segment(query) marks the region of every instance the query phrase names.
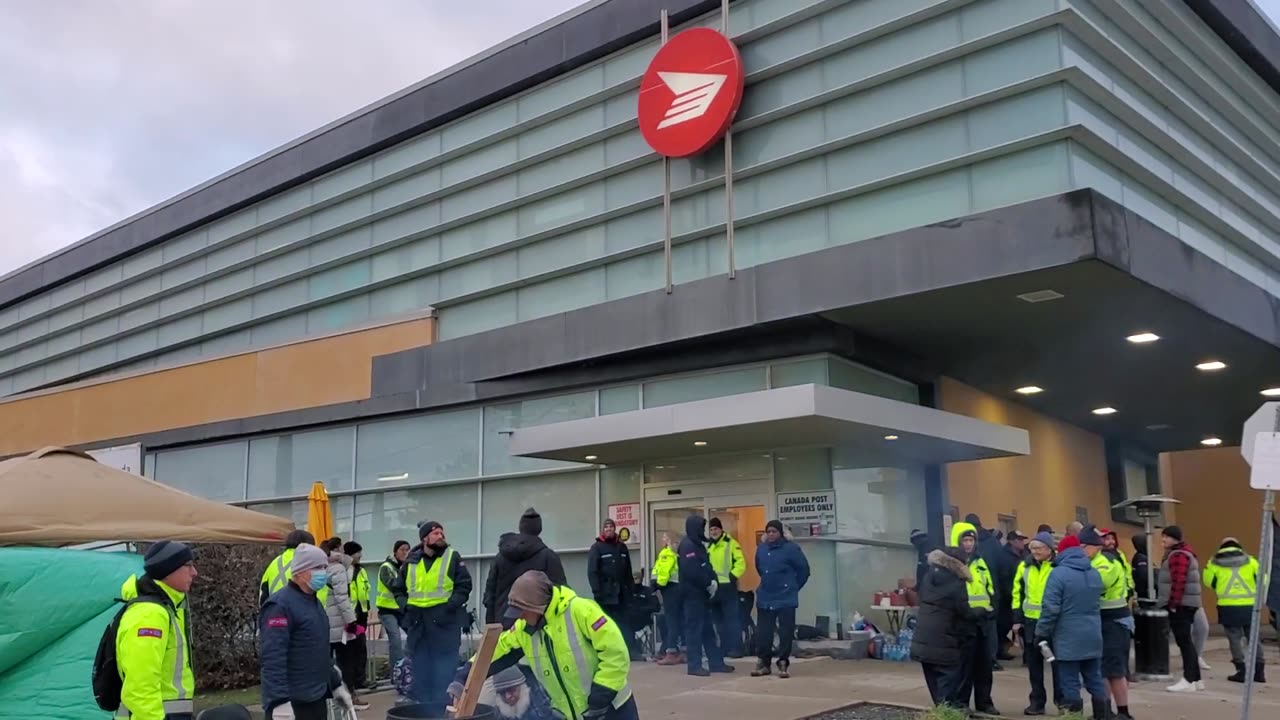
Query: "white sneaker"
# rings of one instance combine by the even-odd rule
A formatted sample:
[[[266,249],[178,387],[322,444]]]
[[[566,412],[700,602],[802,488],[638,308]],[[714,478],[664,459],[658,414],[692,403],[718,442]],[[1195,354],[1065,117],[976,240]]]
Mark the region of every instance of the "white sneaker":
[[[1200,670],[1207,671],[1212,670],[1212,668],[1202,657],[1198,659]]]
[[[1185,678],[1179,680],[1177,683],[1166,688],[1168,692],[1177,693],[1189,693],[1196,692],[1203,688],[1197,688],[1197,683],[1188,682]]]
[[[1206,690],[1205,685],[1203,681],[1197,681],[1194,683],[1196,691],[1200,692],[1204,692]]]

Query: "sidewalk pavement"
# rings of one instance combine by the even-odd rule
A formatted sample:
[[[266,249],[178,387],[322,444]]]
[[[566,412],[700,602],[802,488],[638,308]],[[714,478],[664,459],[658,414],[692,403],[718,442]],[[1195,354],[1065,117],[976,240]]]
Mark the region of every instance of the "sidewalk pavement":
[[[869,660],[845,661],[824,659],[794,660],[791,679],[749,677],[754,660],[735,661],[737,673],[703,678],[687,677],[682,667],[659,667],[651,663],[632,664],[631,683],[643,718],[650,720],[703,720],[708,717],[771,720],[792,720],[857,702],[875,702],[922,707],[930,703],[918,664]],[[1207,692],[1190,695],[1175,695],[1165,691],[1166,683],[1139,683],[1131,689],[1131,711],[1137,719],[1186,720],[1235,717],[1239,712],[1243,686],[1224,680],[1232,671],[1224,640],[1211,639],[1207,659],[1214,669],[1205,673]],[[1028,677],[1016,660],[1005,664],[1008,669],[995,675],[994,701],[1006,717],[1020,717],[1027,703]],[[1280,718],[1280,686],[1263,684],[1254,691],[1253,716],[1259,718]],[[361,714],[362,720],[383,720],[393,700],[389,692],[367,696],[372,708]],[[1280,666],[1273,645],[1266,648],[1273,682],[1280,684]]]

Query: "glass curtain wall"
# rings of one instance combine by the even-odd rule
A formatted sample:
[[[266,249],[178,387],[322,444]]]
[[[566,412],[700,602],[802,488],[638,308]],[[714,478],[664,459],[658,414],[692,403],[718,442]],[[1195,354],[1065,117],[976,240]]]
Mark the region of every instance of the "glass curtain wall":
[[[916,402],[914,386],[831,356],[812,356],[653,379],[637,383],[477,407],[150,452],[143,465],[147,476],[189,493],[266,512],[305,525],[308,491],[317,480],[329,490],[338,535],[362,543],[366,562],[375,567],[399,538],[415,543],[417,523],[430,518],[444,523],[450,543],[469,560],[475,583],[472,606],[479,604],[491,559],[501,534],[514,531],[525,507],[536,507],[543,517],[543,541],[561,553],[572,585],[586,591],[585,557],[609,503],[640,502],[643,478],[663,471],[652,465],[607,467],[515,457],[506,448],[512,429],[806,383],[827,384]],[[923,514],[923,477],[903,470],[860,468],[836,449],[754,454],[750,463],[773,467],[777,490],[837,487],[842,533],[847,524],[850,542],[867,539],[904,542],[913,520],[902,517],[901,499]],[[899,562],[880,557],[896,551],[877,546],[871,553],[845,543],[815,542],[805,544],[814,564],[814,591],[806,593],[805,617],[840,612],[844,596],[881,582]],[[706,469],[713,476],[732,474],[734,463]],[[636,569],[648,565],[637,557],[632,560]]]

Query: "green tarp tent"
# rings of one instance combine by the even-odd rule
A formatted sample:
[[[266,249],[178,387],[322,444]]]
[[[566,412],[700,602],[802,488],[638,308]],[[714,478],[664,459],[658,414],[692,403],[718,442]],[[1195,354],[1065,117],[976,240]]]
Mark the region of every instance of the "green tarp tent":
[[[101,633],[120,606],[114,602],[128,576],[141,573],[141,557],[135,554],[53,549],[0,547],[0,720],[95,720],[112,716],[96,707],[90,684],[91,668]]]

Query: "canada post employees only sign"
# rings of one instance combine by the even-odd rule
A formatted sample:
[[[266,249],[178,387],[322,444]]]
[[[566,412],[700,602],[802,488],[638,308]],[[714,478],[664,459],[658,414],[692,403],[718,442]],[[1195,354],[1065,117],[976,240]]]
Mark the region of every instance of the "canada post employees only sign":
[[[777,493],[778,520],[796,537],[832,535],[836,534],[836,502],[834,490],[809,491],[781,493]]]

